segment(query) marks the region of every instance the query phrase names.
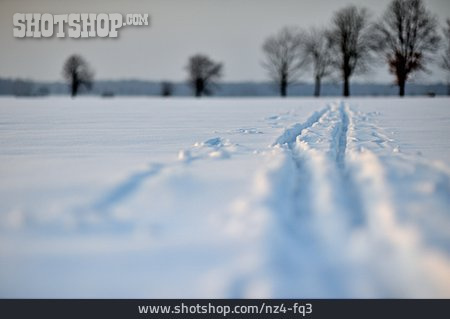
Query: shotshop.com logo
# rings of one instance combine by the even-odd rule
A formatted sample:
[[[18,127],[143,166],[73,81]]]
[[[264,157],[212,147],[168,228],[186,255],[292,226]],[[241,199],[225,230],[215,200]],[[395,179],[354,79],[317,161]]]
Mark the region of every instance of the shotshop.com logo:
[[[112,13],[108,14],[104,13],[97,14],[93,13],[80,13],[61,14],[55,15],[47,13],[42,14],[38,13],[15,13],[13,16],[13,35],[20,38],[27,37],[39,38],[42,37],[51,37],[55,34],[59,38],[67,37],[74,38],[107,37],[118,37],[118,31],[121,27],[129,25],[138,26],[149,26],[149,14],[126,14],[124,19],[123,15],[118,13]]]

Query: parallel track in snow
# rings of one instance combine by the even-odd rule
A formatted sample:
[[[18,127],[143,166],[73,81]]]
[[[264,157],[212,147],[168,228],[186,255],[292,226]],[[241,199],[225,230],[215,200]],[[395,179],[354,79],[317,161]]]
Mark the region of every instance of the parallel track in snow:
[[[436,235],[437,219],[449,226],[445,216],[448,212],[450,193],[450,173],[446,169],[420,159],[399,153],[398,148],[372,120],[368,115],[353,111],[347,103],[340,102],[331,105],[314,114],[302,124],[296,124],[277,139],[278,147],[285,150],[286,161],[294,161],[296,169],[285,175],[295,176],[296,186],[286,200],[291,200],[290,211],[284,213],[293,217],[279,221],[292,232],[292,225],[298,229],[298,255],[311,244],[317,251],[316,260],[298,261],[302,274],[314,276],[314,267],[319,267],[323,261],[321,255],[336,259],[336,267],[327,270],[332,280],[352,282],[343,278],[349,271],[361,280],[361,287],[356,281],[354,286],[334,293],[341,296],[350,290],[359,291],[369,296],[377,296],[377,288],[391,296],[429,296],[449,293],[450,281],[450,248],[445,243],[449,242],[450,237],[445,230]],[[292,280],[292,285],[301,285],[301,281]],[[417,214],[432,214],[428,219]],[[273,214],[278,215],[282,213],[274,209]],[[311,258],[312,254],[305,254],[304,258]],[[362,291],[369,286],[373,291]],[[335,286],[342,289],[341,283]],[[320,280],[315,284],[321,286]],[[409,282],[414,277],[414,283]]]

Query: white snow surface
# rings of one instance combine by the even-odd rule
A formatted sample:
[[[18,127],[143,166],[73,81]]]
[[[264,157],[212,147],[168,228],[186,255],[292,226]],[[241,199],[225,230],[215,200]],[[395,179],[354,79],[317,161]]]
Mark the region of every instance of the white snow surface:
[[[22,99],[0,98],[0,297],[41,298],[188,298],[332,298],[399,297],[450,298],[450,100],[446,98],[272,99],[234,99],[80,98],[73,100],[64,98]]]

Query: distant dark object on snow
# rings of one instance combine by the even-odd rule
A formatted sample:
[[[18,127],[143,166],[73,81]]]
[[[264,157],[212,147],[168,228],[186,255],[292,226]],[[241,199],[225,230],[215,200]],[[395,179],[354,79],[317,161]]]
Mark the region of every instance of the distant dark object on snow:
[[[167,81],[163,81],[161,84],[161,96],[166,97],[172,96],[173,94],[173,87],[172,83]]]
[[[114,93],[111,91],[106,91],[102,93],[101,96],[105,98],[110,98],[114,97]]]

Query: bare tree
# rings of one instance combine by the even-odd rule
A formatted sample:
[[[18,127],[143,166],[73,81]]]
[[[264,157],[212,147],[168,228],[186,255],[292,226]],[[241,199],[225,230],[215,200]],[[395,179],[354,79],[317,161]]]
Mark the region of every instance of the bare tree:
[[[222,70],[223,66],[222,63],[217,63],[210,59],[207,55],[198,54],[189,58],[187,69],[189,76],[188,82],[194,91],[196,97],[200,97],[203,95],[208,95],[212,94],[213,87],[217,85],[216,81],[222,76]]]
[[[399,96],[405,96],[405,85],[410,75],[416,71],[425,70],[425,63],[429,57],[428,54],[433,53],[438,49],[440,39],[437,32],[437,19],[426,9],[422,0],[393,0],[387,10],[382,19],[376,26],[377,47],[387,60],[390,72],[395,76],[397,85],[399,86]]]
[[[172,83],[167,81],[163,81],[162,83],[161,81],[161,96],[166,97],[168,97],[172,95],[173,93],[173,87]]]
[[[443,55],[442,56],[442,61],[441,65],[443,69],[447,71],[448,75],[447,76],[447,94],[450,95],[450,19],[446,19],[446,27],[444,30],[445,50]]]
[[[312,69],[315,83],[314,94],[316,97],[320,96],[321,82],[323,77],[330,75],[332,71],[332,57],[330,49],[330,43],[325,30],[315,28],[311,28],[304,36],[303,45],[303,55],[308,64],[312,65]]]
[[[92,88],[93,73],[88,64],[80,55],[71,55],[66,61],[63,68],[63,75],[65,79],[69,82],[71,92],[71,96],[74,97],[78,94],[79,90],[82,86],[89,90]]]
[[[371,29],[368,11],[364,8],[359,8],[353,5],[350,5],[336,12],[333,19],[331,30],[327,33],[332,49],[333,63],[335,67],[341,74],[343,81],[343,96],[350,96],[350,91],[349,82],[351,76],[357,73],[365,72],[371,59],[372,42],[371,37]]]
[[[280,96],[284,97],[287,96],[287,91],[288,85],[295,81],[298,77],[301,70],[304,65],[301,53],[302,36],[300,31],[298,29],[291,27],[285,27],[276,34],[267,38],[263,45],[263,51],[265,55],[265,60],[262,65],[268,70],[270,76],[279,87]]]

